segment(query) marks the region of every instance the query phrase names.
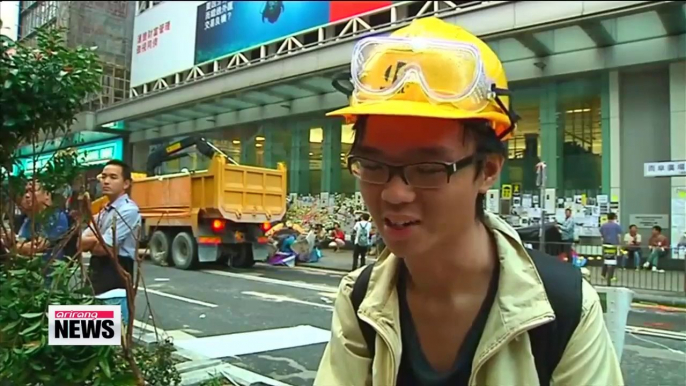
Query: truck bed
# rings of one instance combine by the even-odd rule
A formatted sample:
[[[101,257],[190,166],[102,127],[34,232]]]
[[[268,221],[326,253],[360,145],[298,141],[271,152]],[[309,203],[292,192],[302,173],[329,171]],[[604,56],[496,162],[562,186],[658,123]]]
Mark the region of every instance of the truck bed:
[[[143,219],[157,219],[164,223],[183,225],[194,217],[202,210],[209,216],[222,218],[239,223],[261,223],[267,221],[278,221],[285,215],[287,190],[286,169],[282,164],[276,169],[228,164],[223,156],[214,156],[207,171],[190,172],[144,178],[133,182],[131,198],[139,205]]]

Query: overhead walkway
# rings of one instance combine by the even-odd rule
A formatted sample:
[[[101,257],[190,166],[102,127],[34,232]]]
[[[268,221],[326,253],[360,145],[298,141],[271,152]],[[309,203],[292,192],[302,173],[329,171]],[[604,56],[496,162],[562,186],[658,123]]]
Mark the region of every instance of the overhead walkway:
[[[72,130],[114,132],[104,126],[117,122],[117,133],[127,132],[130,142],[135,142],[296,115],[334,109],[347,103],[344,97],[331,87],[331,76],[347,68],[355,41],[365,34],[389,32],[405,25],[414,18],[434,14],[448,21],[462,26],[485,39],[503,60],[509,79],[513,82],[653,63],[686,60],[686,6],[684,2],[664,1],[594,1],[560,2],[532,1],[484,1],[470,2],[424,1],[419,10],[409,2],[400,3],[379,12],[388,12],[391,22],[371,28],[368,15],[351,20],[340,26],[331,26],[320,29],[317,40],[310,44],[302,44],[303,36],[289,38],[277,47],[264,47],[211,62],[142,86],[134,90],[130,99],[93,113],[83,113]]]

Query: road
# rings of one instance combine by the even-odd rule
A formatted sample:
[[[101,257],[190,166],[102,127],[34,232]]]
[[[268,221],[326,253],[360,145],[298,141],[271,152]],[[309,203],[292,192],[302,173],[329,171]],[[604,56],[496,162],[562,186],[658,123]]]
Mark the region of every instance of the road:
[[[333,297],[342,274],[330,271],[306,268],[279,268],[259,265],[249,270],[239,270],[216,266],[205,266],[196,271],[185,271],[145,264],[143,268],[150,308],[143,293],[136,298],[136,319],[141,322],[153,323],[175,338],[177,345],[192,349],[202,348],[206,355],[216,355],[231,363],[267,377],[292,385],[311,385],[327,339],[332,312]],[[686,383],[686,341],[627,333],[622,363],[627,385],[655,386],[682,385]],[[686,313],[670,313],[641,308],[632,310],[629,317],[629,325],[651,329],[663,329],[686,334]],[[289,340],[295,341],[290,347],[284,348]],[[315,343],[303,345],[307,341]]]

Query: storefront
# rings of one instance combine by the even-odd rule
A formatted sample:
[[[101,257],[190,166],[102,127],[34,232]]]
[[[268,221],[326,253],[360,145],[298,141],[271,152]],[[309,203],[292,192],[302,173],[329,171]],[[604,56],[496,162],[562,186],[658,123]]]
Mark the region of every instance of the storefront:
[[[124,160],[124,143],[122,138],[115,138],[96,142],[86,143],[75,146],[79,155],[83,160],[82,166],[85,167],[85,180],[88,190],[94,198],[99,196],[99,187],[97,181],[97,176],[101,172],[103,164],[113,159]],[[36,156],[28,155],[18,158],[15,170],[15,174],[22,170],[29,176],[33,174],[34,170],[41,170],[52,158],[58,149],[52,149],[51,151],[42,153]],[[67,146],[59,146],[62,148],[67,148]]]

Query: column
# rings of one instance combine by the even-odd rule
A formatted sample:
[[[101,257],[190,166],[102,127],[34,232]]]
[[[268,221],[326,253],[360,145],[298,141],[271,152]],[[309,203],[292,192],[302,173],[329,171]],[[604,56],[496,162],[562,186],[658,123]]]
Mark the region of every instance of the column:
[[[670,88],[670,128],[671,160],[686,160],[686,61],[676,63],[672,63],[669,68]],[[671,230],[670,241],[677,244],[686,229],[679,226],[686,222],[686,214],[677,212],[677,208],[671,204],[670,226]],[[671,198],[686,198],[686,177],[671,177]]]
[[[558,120],[558,115],[563,120],[565,114],[558,114],[557,91],[556,83],[548,83],[541,87],[540,102],[540,115],[539,119],[540,123],[541,157],[542,161],[546,163],[547,167],[547,187],[559,189],[563,186],[562,181],[563,175],[562,171],[563,161],[561,156],[563,140],[562,129],[565,123]],[[557,191],[558,196],[565,192]],[[533,172],[531,171],[525,171],[525,175]]]
[[[621,186],[621,174],[620,176],[621,155],[620,124],[619,71],[611,71],[603,75],[601,94],[601,119],[602,141],[602,193],[611,197],[611,199],[619,201]]]
[[[340,158],[341,148],[341,125],[339,120],[332,120],[330,119],[322,124],[324,133],[323,144],[323,157],[322,170],[321,191],[333,194],[340,192],[341,174]]]
[[[276,160],[274,159],[275,139],[275,132],[278,128],[275,122],[267,122],[262,127],[262,133],[265,139],[264,142],[264,161],[265,167],[270,168],[276,168]]]
[[[255,143],[256,143],[255,139],[254,130],[243,130],[241,133],[241,157],[240,162],[241,164],[253,166],[256,162]]]
[[[142,142],[131,143],[132,151],[131,164],[132,170],[139,171],[146,171],[147,165],[147,160],[150,153],[150,144],[147,140]]]
[[[289,175],[289,179],[290,193],[307,194],[309,189],[309,124],[295,123],[295,127],[292,129],[291,144],[291,155]]]

